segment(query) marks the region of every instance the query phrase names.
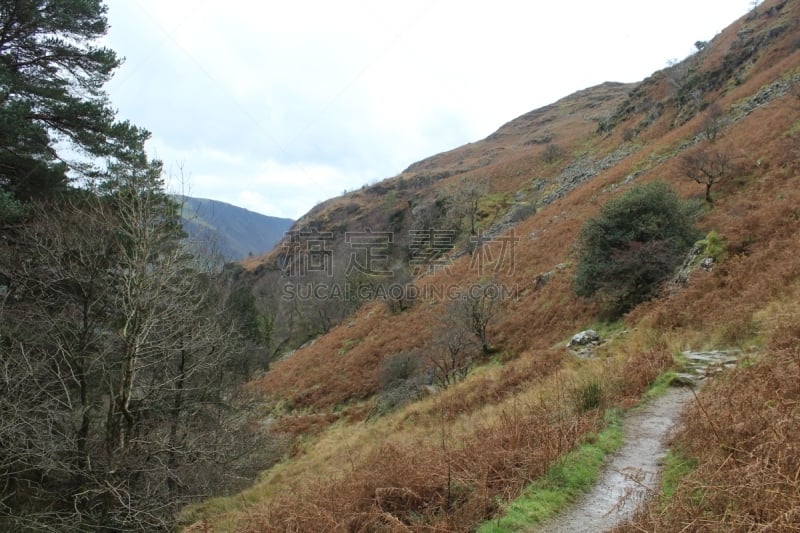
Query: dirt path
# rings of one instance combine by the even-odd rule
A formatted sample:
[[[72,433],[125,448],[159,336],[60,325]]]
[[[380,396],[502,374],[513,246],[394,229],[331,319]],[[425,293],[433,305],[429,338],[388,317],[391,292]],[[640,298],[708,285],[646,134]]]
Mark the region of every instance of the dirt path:
[[[610,459],[604,467],[597,485],[564,513],[529,531],[538,531],[559,533],[598,532],[606,531],[621,523],[632,515],[649,491],[658,489],[660,464],[667,451],[665,443],[671,431],[676,428],[683,408],[695,398],[692,389],[688,387],[670,388],[666,394],[631,412],[623,422],[624,444]],[[687,362],[687,372],[677,375],[683,380],[700,386],[709,377],[736,364],[739,353],[734,351],[683,352]]]
[[[563,514],[531,531],[560,532],[590,532],[595,533],[611,529],[632,515],[648,491],[657,488],[660,463],[667,451],[664,441],[677,423],[684,406],[694,398],[690,387],[670,388],[667,393],[629,414],[623,422],[624,444],[611,458],[602,471],[599,483],[573,506]]]

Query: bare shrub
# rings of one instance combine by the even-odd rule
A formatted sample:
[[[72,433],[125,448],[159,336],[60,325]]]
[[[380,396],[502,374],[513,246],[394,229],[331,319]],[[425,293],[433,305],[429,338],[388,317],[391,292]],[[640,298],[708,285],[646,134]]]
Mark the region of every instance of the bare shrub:
[[[432,376],[438,386],[445,388],[465,379],[475,363],[478,355],[478,347],[468,323],[464,321],[462,302],[453,302],[444,316],[440,318],[439,322],[436,328],[433,346],[428,358],[431,368]]]
[[[709,142],[714,143],[720,135],[721,131],[727,124],[727,120],[721,107],[718,103],[714,102],[707,107],[701,128],[701,132]]]
[[[623,132],[623,141],[626,142],[630,142],[634,140],[636,138],[637,132],[635,128],[626,128]]]
[[[420,351],[414,351],[397,353],[386,357],[382,362],[378,372],[378,377],[380,389],[377,396],[375,406],[370,415],[387,413],[419,398],[423,392],[424,386],[432,381],[427,374],[421,374],[423,367],[424,358]]]
[[[551,164],[559,160],[563,155],[563,151],[560,146],[554,143],[548,143],[545,148],[542,154],[542,161],[548,164]]]

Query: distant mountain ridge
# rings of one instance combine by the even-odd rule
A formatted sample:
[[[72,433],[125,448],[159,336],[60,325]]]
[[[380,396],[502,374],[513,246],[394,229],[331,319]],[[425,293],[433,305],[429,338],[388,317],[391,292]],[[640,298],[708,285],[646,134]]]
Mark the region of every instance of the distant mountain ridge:
[[[245,258],[251,255],[260,255],[272,249],[281,239],[294,223],[292,219],[268,216],[226,203],[214,200],[178,195],[177,200],[182,203],[182,222],[184,230],[192,241],[207,243],[212,251],[221,255],[227,261],[233,261]]]

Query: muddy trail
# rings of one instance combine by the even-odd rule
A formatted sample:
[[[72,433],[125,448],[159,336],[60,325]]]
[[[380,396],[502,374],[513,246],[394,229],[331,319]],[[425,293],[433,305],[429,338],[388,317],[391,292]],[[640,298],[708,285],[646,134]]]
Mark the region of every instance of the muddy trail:
[[[653,491],[658,491],[660,466],[667,452],[667,442],[671,433],[677,428],[684,408],[696,398],[693,388],[706,381],[706,377],[735,364],[736,356],[727,352],[686,352],[689,371],[678,375],[687,385],[668,389],[667,393],[628,413],[623,422],[624,443],[621,448],[610,457],[602,470],[599,482],[564,513],[530,530],[556,533],[597,532],[608,531],[631,517],[646,496]]]

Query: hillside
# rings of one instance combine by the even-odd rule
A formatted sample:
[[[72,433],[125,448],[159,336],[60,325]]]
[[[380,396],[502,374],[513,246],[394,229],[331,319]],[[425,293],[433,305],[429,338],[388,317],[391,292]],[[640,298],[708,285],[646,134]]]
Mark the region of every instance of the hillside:
[[[486,230],[515,208],[523,210],[532,204],[549,203],[577,184],[594,176],[601,167],[607,167],[631,149],[624,146],[620,152],[601,154],[580,145],[584,139],[593,136],[600,124],[607,120],[626,100],[634,84],[606,83],[576,93],[548,106],[531,112],[507,123],[487,138],[415,163],[399,175],[321,203],[297,221],[297,228],[317,228],[321,231],[332,231],[339,240],[347,231],[362,231],[367,228],[377,231],[393,231],[401,240],[415,224],[430,222],[430,211],[464,183],[480,180],[487,183],[488,193],[477,215],[479,228]],[[275,262],[275,252],[248,261],[244,264],[251,269]]]
[[[209,243],[214,253],[221,254],[226,261],[240,260],[252,255],[259,255],[273,248],[283,237],[294,222],[290,219],[267,216],[219,201],[181,196],[180,200],[183,206],[182,217],[184,230],[191,240]]]
[[[723,348],[742,350],[744,362],[701,391],[676,445],[693,467],[671,495],[657,496],[629,530],[798,530],[800,369],[798,224],[800,220],[800,0],[769,0],[724,30],[694,55],[635,84],[608,83],[581,91],[505,124],[488,138],[417,162],[397,176],[322,203],[296,222],[297,234],[266,255],[247,260],[235,283],[252,291],[270,314],[283,347],[296,347],[246,388],[258,400],[267,432],[293,443],[292,453],[241,494],[187,510],[186,523],[239,531],[470,531],[483,521],[502,515],[508,503],[580,443],[592,442],[614,412],[637,404],[657,377],[682,368],[682,351]],[[684,199],[704,200],[706,189],[686,175],[686,158],[706,150],[724,152],[735,170],[717,179],[697,226],[703,235],[715,232],[722,244],[708,269],[696,269],[617,319],[606,320],[601,299],[576,297],[573,284],[582,226],[609,202],[644,182],[665,181]],[[453,382],[436,381],[445,353],[453,354],[455,296],[495,286],[501,295],[484,312],[484,337],[472,364]],[[376,259],[375,271],[393,273],[383,282],[406,289],[398,297],[352,300],[329,292],[339,284],[375,295],[377,285],[351,277],[353,264]],[[573,333],[592,327],[600,332],[602,343],[586,356],[565,347]],[[288,282],[327,291],[287,293]]]

